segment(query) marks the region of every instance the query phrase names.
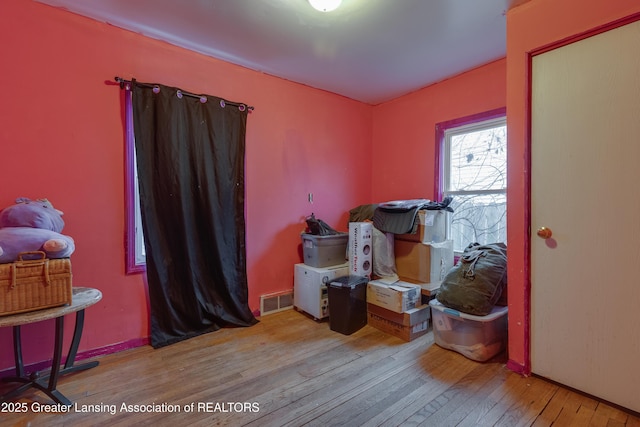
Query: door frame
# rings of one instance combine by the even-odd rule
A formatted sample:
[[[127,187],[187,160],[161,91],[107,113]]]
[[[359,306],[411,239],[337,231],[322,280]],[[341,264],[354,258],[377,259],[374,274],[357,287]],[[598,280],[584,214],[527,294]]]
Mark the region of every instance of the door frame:
[[[526,100],[526,135],[524,157],[525,170],[524,175],[526,192],[524,196],[525,202],[525,211],[527,235],[524,240],[524,251],[526,259],[524,265],[525,288],[524,315],[524,353],[525,365],[521,366],[509,360],[507,367],[516,372],[526,375],[531,375],[531,252],[531,214],[532,210],[531,201],[531,133],[532,121],[531,117],[532,109],[533,57],[576,42],[640,20],[640,13],[635,13],[626,17],[618,19],[591,29],[556,41],[542,46],[527,52],[526,79],[527,83]]]

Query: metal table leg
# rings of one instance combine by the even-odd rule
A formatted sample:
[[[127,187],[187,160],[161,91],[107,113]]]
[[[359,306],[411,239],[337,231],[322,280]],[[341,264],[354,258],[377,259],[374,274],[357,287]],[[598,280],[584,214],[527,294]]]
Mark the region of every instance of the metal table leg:
[[[41,372],[33,372],[29,376],[25,376],[22,353],[20,326],[14,326],[13,333],[14,343],[14,354],[16,366],[16,377],[3,378],[3,381],[23,383],[24,384],[0,397],[0,402],[6,401],[16,396],[31,387],[37,388],[46,394],[55,402],[68,406],[73,405],[64,395],[57,390],[57,383],[59,376],[78,371],[89,369],[99,365],[98,361],[89,362],[79,365],[74,365],[84,323],[84,310],[78,310],[76,314],[76,320],[73,338],[64,367],[61,369],[64,326],[64,316],[56,317],[54,353],[50,372],[41,376]]]
[[[77,352],[82,334],[84,322],[84,310],[81,310],[76,313],[76,320],[73,337],[66,360],[64,367],[61,371],[61,375],[73,372],[89,369],[99,365],[98,361],[87,362],[80,365],[74,365]]]

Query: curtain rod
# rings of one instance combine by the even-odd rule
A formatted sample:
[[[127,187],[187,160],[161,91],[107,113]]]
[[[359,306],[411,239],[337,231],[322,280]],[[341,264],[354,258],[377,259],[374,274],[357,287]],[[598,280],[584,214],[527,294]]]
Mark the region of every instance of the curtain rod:
[[[255,107],[246,105],[246,104],[230,102],[231,101],[221,100],[221,106],[223,107],[227,105],[237,106],[243,112],[245,108],[248,110],[253,111]],[[206,97],[202,95],[195,94],[179,90],[179,95],[187,96],[200,99],[202,102],[206,102]],[[117,76],[113,79],[120,84],[120,88],[124,89],[126,84],[131,84],[133,81],[123,79]],[[152,88],[157,86],[153,84],[143,83],[138,82],[133,79],[136,83],[142,86]]]

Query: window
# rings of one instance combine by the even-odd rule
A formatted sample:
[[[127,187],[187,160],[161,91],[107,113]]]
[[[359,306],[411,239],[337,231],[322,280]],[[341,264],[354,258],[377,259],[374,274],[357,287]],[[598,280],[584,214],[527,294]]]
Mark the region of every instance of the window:
[[[146,262],[144,238],[142,227],[139,199],[139,191],[137,179],[137,170],[135,156],[135,141],[133,121],[132,96],[131,90],[127,88],[124,92],[125,100],[125,171],[126,200],[125,202],[126,216],[126,234],[125,238],[126,256],[126,273],[129,274],[141,272],[145,270]]]
[[[436,129],[440,152],[437,157],[439,161],[439,177],[437,192],[440,197],[453,196],[451,206],[454,211],[449,217],[448,237],[453,240],[454,251],[459,254],[471,243],[477,242],[482,244],[501,242],[506,242],[506,217],[507,153],[506,110],[502,108],[484,113],[438,124]]]

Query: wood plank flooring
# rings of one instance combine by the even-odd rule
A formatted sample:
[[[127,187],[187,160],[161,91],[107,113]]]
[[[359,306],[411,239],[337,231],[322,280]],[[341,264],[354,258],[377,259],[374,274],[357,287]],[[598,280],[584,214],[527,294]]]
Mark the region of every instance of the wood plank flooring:
[[[37,413],[38,405],[50,402],[45,395],[32,389],[14,402],[27,404],[26,413],[0,413],[0,426],[126,426],[135,425],[180,426],[439,426],[640,426],[640,420],[637,416],[536,377],[523,378],[505,368],[504,354],[486,363],[478,363],[434,344],[432,332],[408,343],[368,326],[349,336],[330,331],[329,322],[317,322],[294,309],[266,316],[254,327],[224,329],[157,350],[147,346],[99,357],[99,367],[60,378],[58,389],[75,404],[68,413]],[[0,394],[14,386],[0,384]]]

